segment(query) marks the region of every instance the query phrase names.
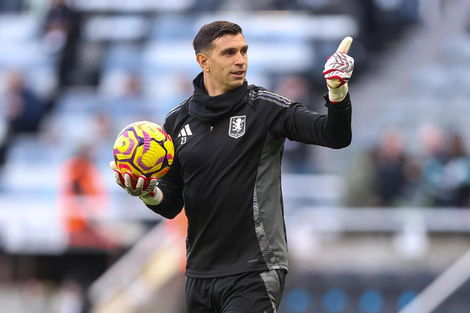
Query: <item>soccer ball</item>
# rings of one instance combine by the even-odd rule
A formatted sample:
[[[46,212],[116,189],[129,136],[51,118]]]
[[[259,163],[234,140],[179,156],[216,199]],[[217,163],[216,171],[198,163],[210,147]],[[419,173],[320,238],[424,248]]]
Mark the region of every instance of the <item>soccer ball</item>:
[[[128,125],[119,133],[113,147],[113,154],[118,170],[123,174],[127,172],[131,174],[132,178],[136,181],[138,177],[142,175],[148,178],[159,178],[163,176],[168,172],[173,161],[174,151],[174,146],[171,138],[163,129],[160,125],[147,121],[139,121]]]

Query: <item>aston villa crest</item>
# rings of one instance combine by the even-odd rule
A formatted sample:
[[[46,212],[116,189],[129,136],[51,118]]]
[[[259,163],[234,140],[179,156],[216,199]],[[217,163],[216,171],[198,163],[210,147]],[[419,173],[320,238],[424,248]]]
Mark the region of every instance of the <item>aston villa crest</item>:
[[[242,116],[234,116],[230,118],[229,136],[233,138],[237,139],[245,134],[245,132],[246,116],[244,115]]]

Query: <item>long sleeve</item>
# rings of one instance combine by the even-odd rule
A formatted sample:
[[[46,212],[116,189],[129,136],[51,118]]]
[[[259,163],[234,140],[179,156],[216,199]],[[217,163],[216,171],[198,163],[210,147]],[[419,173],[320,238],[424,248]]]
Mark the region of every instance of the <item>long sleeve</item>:
[[[162,191],[164,199],[159,205],[148,205],[146,206],[156,213],[166,218],[172,219],[180,213],[184,206],[184,202],[182,193],[183,183],[182,179],[179,173],[179,165],[175,159],[171,167],[169,172],[164,176],[158,180],[157,187]]]
[[[168,173],[158,180],[157,187],[163,192],[163,201],[158,205],[146,205],[154,212],[166,218],[172,219],[180,213],[184,206],[184,199],[183,195],[184,181],[181,175],[181,166],[176,149],[176,144],[175,149],[173,162]],[[165,131],[170,135],[174,143],[177,136],[175,128],[178,123],[177,118],[182,105],[181,104],[167,114],[164,126]]]
[[[273,138],[284,138],[308,144],[313,144],[337,149],[347,147],[350,143],[352,138],[351,121],[352,111],[349,95],[340,103],[334,104],[329,101],[327,97],[324,96],[328,110],[327,114],[322,114],[309,110],[302,103],[289,102],[286,100],[280,105],[273,106],[273,102],[268,102],[260,103],[259,113],[266,112],[266,127]],[[263,106],[271,105],[269,109]]]

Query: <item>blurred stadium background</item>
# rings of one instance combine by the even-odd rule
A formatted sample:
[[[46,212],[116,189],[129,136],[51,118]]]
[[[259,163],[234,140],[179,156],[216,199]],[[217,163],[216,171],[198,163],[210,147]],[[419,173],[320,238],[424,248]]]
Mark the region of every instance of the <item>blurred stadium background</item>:
[[[166,112],[191,94],[191,81],[199,71],[190,44],[199,27],[212,20],[225,19],[240,23],[250,46],[248,80],[299,101],[319,112],[324,112],[322,96],[326,90],[321,72],[326,58],[333,53],[344,35],[355,38],[350,53],[356,59],[356,70],[350,88],[353,101],[353,142],[349,148],[337,151],[286,142],[283,183],[291,263],[285,294],[279,313],[431,313],[470,313],[470,159],[467,148],[470,143],[469,102],[470,96],[470,3],[466,0],[132,0],[0,0],[0,286],[0,308],[6,313],[74,313],[85,312],[124,313],[139,312],[183,313],[184,217],[167,223],[119,189],[108,166],[116,133],[128,123],[143,119],[162,123]]]

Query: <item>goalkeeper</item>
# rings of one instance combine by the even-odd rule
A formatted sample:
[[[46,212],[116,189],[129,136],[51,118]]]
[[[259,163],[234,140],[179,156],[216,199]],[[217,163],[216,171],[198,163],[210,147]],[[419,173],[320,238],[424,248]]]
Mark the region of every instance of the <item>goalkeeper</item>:
[[[259,313],[276,312],[282,296],[288,267],[288,255],[281,189],[281,160],[285,139],[337,149],[347,147],[351,141],[351,103],[348,91],[348,82],[353,71],[354,61],[347,53],[352,41],[350,37],[344,39],[335,53],[326,61],[324,73],[329,93],[324,96],[328,114],[320,114],[309,110],[303,105],[255,85],[249,85],[245,79],[248,62],[248,46],[238,24],[217,20],[202,27],[193,42],[197,61],[202,71],[193,81],[194,94],[170,112],[165,119],[164,128],[173,139],[175,147],[175,159],[169,172],[162,179],[147,181],[142,177],[136,182],[131,182],[131,176],[115,170],[116,182],[132,195],[137,196],[152,210],[166,218],[173,218],[184,208],[188,219],[186,280],[186,311],[193,313]],[[113,161],[110,166],[115,169]]]

